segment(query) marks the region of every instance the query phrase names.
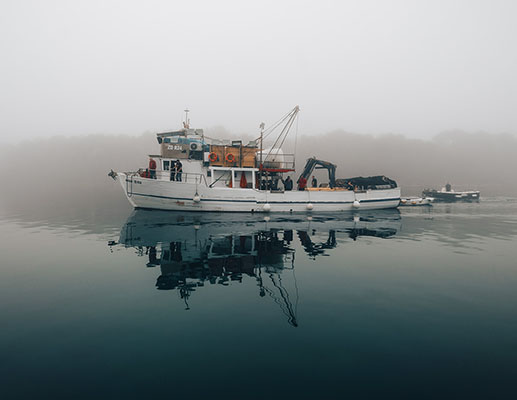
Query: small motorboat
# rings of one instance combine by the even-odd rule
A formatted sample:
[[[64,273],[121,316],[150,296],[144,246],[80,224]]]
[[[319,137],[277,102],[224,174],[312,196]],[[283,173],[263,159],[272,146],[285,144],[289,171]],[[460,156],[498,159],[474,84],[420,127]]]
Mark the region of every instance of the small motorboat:
[[[440,190],[430,189],[424,189],[422,196],[425,197],[431,197],[437,202],[478,202],[480,198],[480,191],[457,191],[453,190],[451,184],[447,183],[445,187]]]
[[[429,197],[410,197],[406,198],[401,198],[400,205],[401,206],[432,206],[432,204],[431,204],[434,200],[433,198]]]

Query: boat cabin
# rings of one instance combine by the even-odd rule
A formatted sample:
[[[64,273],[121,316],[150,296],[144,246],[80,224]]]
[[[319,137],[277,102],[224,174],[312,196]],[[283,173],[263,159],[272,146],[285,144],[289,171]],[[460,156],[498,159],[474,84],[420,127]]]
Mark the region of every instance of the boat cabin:
[[[192,183],[203,183],[210,187],[222,187],[240,189],[263,189],[280,190],[281,173],[294,171],[294,155],[286,155],[279,149],[270,149],[261,151],[257,141],[251,141],[245,144],[240,140],[216,140],[205,137],[202,129],[194,129],[186,128],[181,130],[157,134],[157,140],[160,146],[160,155],[148,155],[157,163],[156,174],[156,179],[169,181],[171,180]],[[181,164],[181,170],[179,173],[176,167],[178,160]]]

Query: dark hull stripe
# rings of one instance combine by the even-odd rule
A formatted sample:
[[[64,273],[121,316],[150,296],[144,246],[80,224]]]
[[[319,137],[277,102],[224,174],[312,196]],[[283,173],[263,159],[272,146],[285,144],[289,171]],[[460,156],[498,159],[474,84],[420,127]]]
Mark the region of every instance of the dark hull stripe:
[[[236,199],[232,200],[228,199],[203,199],[202,197],[201,201],[206,202],[237,202],[241,203],[264,204],[268,203],[271,204],[306,204],[310,202],[312,204],[352,204],[354,201],[270,201],[270,202],[251,200],[244,200]],[[131,195],[136,196],[148,197],[157,198],[168,199],[178,201],[192,201],[192,198],[174,197],[147,194],[137,193],[132,192]],[[359,200],[360,203],[382,202],[393,201],[400,201],[400,198],[390,198],[386,199],[371,199]]]
[[[133,195],[147,197],[159,198],[175,200],[183,200],[192,201],[193,199],[194,198],[173,197],[166,196],[156,195],[137,193],[131,193],[131,195]],[[256,204],[256,200],[241,200],[237,199],[235,200],[217,199],[201,199],[201,201],[212,201],[231,202],[235,202],[252,203]]]

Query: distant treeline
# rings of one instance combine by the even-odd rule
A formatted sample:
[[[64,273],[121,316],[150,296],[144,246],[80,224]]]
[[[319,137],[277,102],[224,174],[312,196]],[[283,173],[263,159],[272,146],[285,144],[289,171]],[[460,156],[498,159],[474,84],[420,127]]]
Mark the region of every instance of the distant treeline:
[[[297,137],[297,169],[301,170],[305,163],[305,159],[312,156],[334,162],[338,165],[337,176],[343,178],[355,176],[384,175],[396,180],[403,189],[403,194],[412,195],[419,194],[425,187],[441,187],[448,181],[457,189],[482,189],[482,195],[517,196],[517,137],[507,134],[496,134],[453,132],[443,133],[430,140],[411,139],[398,135],[375,136],[349,133],[344,131],[334,131],[327,134]],[[106,175],[112,169],[122,171],[134,170],[147,165],[147,154],[158,153],[158,146],[153,133],[136,137],[95,135],[78,137],[57,137],[36,140],[5,146],[0,151],[0,165],[4,173],[0,200],[4,205],[21,209],[72,207],[88,210],[103,207],[126,207],[127,203],[118,184]],[[324,171],[316,171],[321,183],[325,179]]]
[[[298,159],[320,155],[328,160],[335,162],[338,166],[337,177],[344,177],[374,175],[386,175],[396,180],[407,195],[419,195],[424,187],[443,187],[448,181],[457,189],[482,189],[485,195],[511,196],[517,194],[517,137],[509,134],[500,134],[453,132],[442,133],[430,140],[410,139],[400,135],[387,135],[377,136],[353,134],[342,131],[335,131],[323,135],[298,138]]]

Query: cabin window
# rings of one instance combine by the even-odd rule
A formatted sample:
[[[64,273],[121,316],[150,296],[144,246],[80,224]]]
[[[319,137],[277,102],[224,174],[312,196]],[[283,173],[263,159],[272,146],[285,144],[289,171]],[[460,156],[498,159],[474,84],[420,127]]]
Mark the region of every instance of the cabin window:
[[[203,160],[203,152],[199,151],[190,151],[189,154],[189,159],[198,160]]]
[[[163,170],[169,170],[170,166],[170,161],[168,160],[164,160],[163,163]]]

